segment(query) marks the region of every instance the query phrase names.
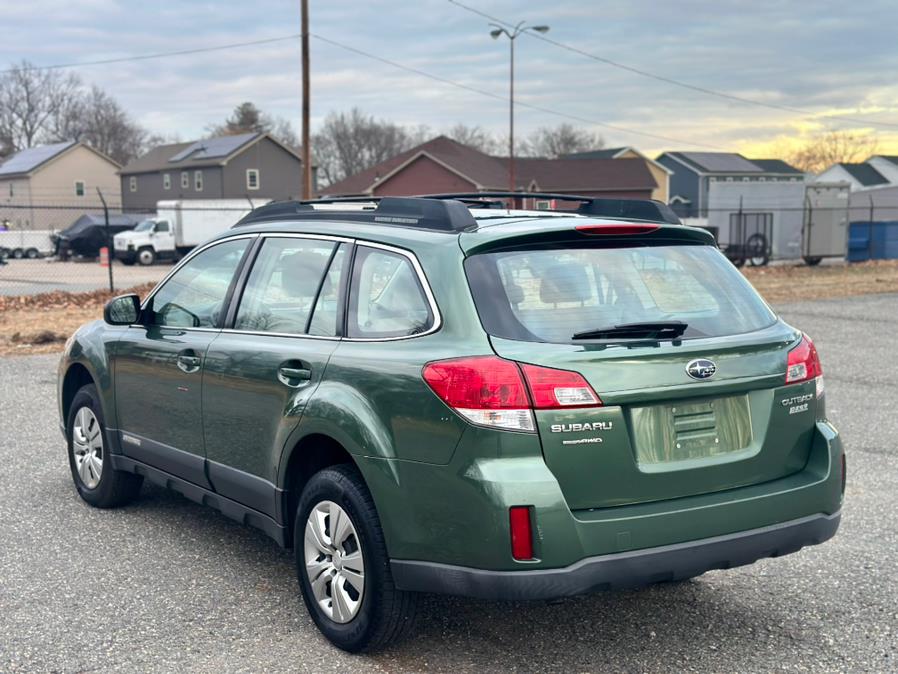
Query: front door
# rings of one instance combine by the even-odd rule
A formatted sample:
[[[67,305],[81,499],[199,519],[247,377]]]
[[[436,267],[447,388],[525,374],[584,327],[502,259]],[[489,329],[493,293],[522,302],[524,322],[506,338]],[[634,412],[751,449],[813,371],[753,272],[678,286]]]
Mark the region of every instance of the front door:
[[[218,333],[236,272],[252,239],[240,238],[213,245],[191,258],[164,282],[144,305],[140,325],[130,326],[116,346],[114,369],[117,414],[122,450],[126,455],[203,486],[209,486],[205,476],[202,416],[202,387],[204,363],[208,346]]]
[[[339,301],[349,245],[338,241],[295,237],[273,236],[265,239],[253,264],[233,319],[233,328],[224,330],[212,343],[206,356],[203,392],[204,432],[209,478],[217,492],[276,518],[275,486],[279,459],[289,437],[298,424],[304,409],[319,384],[328,361],[338,342]]]

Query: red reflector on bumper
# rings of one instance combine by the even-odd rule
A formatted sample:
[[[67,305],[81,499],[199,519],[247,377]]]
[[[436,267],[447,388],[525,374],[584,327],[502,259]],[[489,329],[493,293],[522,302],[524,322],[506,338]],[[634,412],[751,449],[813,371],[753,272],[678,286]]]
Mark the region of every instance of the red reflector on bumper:
[[[515,560],[529,560],[534,559],[530,507],[526,506],[515,506],[510,508],[510,524],[512,555]]]

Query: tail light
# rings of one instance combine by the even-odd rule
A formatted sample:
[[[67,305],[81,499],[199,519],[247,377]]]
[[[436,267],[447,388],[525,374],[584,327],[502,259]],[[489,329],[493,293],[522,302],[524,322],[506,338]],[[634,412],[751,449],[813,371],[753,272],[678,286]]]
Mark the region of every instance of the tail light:
[[[448,406],[473,423],[494,428],[531,432],[535,431],[534,409],[552,409],[601,406],[601,400],[582,376],[575,372],[518,363],[493,356],[478,356],[432,362],[424,367],[422,375],[427,384]]]
[[[575,228],[579,233],[587,235],[605,235],[609,236],[628,235],[645,234],[659,229],[659,225],[638,223],[640,224],[602,224],[580,225]]]
[[[526,506],[512,506],[509,511],[512,555],[515,560],[529,560],[534,559],[534,555],[530,507]]]
[[[823,374],[821,364],[814,344],[807,335],[803,335],[800,343],[789,352],[787,361],[786,384],[798,383],[818,377]]]

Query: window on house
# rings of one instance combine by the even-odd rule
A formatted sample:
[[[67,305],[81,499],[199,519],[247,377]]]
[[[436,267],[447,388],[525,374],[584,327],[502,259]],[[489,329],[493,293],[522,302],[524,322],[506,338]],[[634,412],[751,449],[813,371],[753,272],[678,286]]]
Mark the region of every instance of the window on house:
[[[744,182],[749,182],[750,180],[750,178],[748,177],[743,177],[742,180]]]
[[[194,172],[194,190],[198,192],[203,190],[203,173],[200,169]]]
[[[85,185],[84,181],[75,181],[74,185],[75,195],[78,197],[83,197],[85,194]]]
[[[181,178],[180,182],[181,186],[181,189],[189,189],[189,173],[186,171],[181,172],[181,173]]]
[[[733,182],[734,178],[730,176],[731,177],[727,177],[726,180],[728,182]]]
[[[170,174],[166,173],[164,174],[163,175],[163,189],[168,191],[171,187],[171,178]]]
[[[767,180],[767,177],[762,177],[764,176],[760,177],[759,176],[759,181],[764,182],[768,181]]]
[[[135,176],[131,176],[129,180],[129,188],[131,192],[136,192],[137,190],[137,177]]]
[[[535,208],[538,210],[550,210],[552,206],[551,201],[547,200],[535,200]]]
[[[259,181],[259,169],[247,169],[246,174],[246,183],[247,189],[252,190],[258,190],[260,186]]]

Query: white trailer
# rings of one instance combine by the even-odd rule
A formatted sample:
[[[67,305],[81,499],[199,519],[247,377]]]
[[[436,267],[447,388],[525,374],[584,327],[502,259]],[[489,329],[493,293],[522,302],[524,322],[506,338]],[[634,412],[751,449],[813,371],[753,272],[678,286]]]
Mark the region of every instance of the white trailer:
[[[0,258],[10,257],[16,259],[28,258],[33,259],[52,254],[54,247],[51,237],[55,232],[54,230],[11,230],[7,231],[0,231]]]
[[[255,200],[251,203],[245,199],[220,199],[216,200],[179,200],[158,202],[156,215],[138,224],[133,230],[121,233],[114,237],[114,256],[127,265],[133,264],[150,265],[158,259],[178,259],[200,243],[229,228],[254,208],[269,203],[270,200]]]

